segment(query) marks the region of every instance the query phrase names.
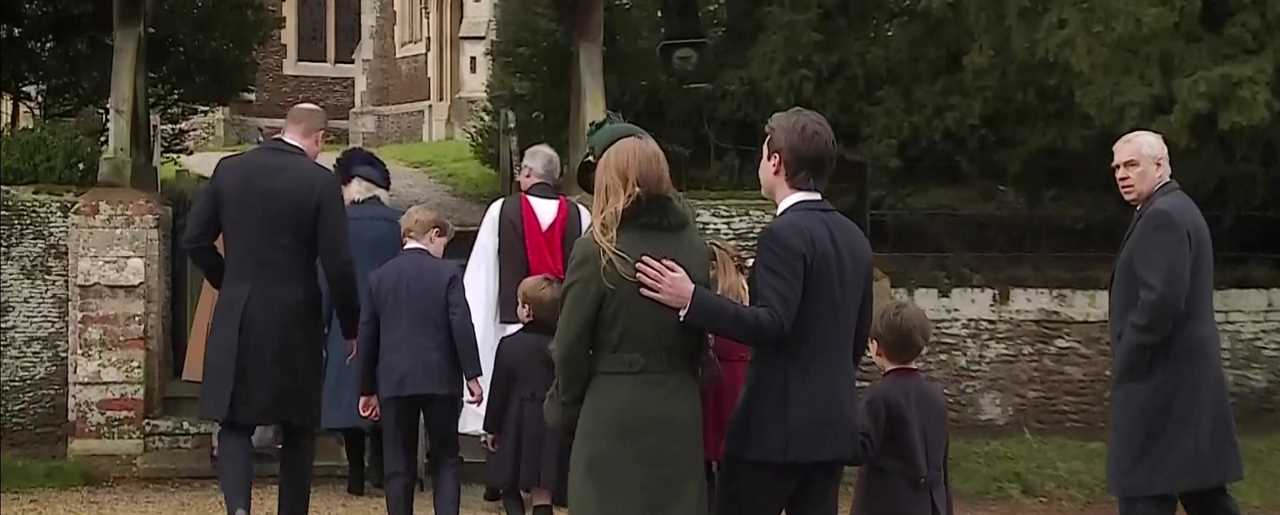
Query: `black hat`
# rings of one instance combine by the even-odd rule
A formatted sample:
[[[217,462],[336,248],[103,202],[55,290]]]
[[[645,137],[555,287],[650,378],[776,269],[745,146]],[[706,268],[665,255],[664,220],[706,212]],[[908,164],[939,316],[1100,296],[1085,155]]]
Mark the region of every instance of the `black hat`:
[[[580,188],[590,194],[594,194],[594,183],[597,164],[607,150],[615,143],[626,138],[636,136],[650,136],[645,130],[635,125],[622,121],[620,116],[610,112],[604,120],[593,123],[588,132],[588,153],[584,156],[577,169],[577,181]]]
[[[359,147],[352,147],[342,152],[335,164],[335,170],[342,184],[348,184],[353,178],[358,177],[380,188],[390,190],[391,180],[389,170],[384,162],[373,153]]]

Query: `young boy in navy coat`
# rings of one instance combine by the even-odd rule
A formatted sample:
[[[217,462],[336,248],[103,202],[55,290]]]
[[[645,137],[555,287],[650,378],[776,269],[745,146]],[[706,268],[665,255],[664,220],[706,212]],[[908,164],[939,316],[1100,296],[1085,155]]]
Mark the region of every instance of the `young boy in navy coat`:
[[[460,497],[458,420],[462,402],[462,386],[465,380],[471,403],[480,404],[484,395],[478,379],[482,372],[476,340],[462,281],[461,268],[440,258],[453,231],[450,223],[437,213],[421,205],[409,209],[400,220],[404,251],[369,274],[369,301],[360,319],[358,351],[364,354],[359,411],[362,416],[383,422],[383,446],[387,505],[389,515],[412,515],[420,414],[424,418],[429,442],[429,464],[436,515],[458,514]]]
[[[862,405],[859,441],[864,465],[859,470],[852,513],[856,515],[949,515],[953,513],[947,465],[948,453],[947,408],[942,388],[928,380],[914,364],[929,342],[932,327],[924,312],[916,306],[901,302],[894,302],[882,309],[873,320],[869,349],[876,364],[883,372],[883,378],[868,391]]]
[[[488,447],[491,452],[490,485],[502,489],[504,506],[508,515],[524,515],[525,509],[521,491],[529,491],[533,507],[532,515],[551,515],[553,494],[567,482],[568,446],[557,431],[547,426],[543,414],[543,403],[556,375],[549,349],[556,327],[560,302],[560,282],[550,275],[526,277],[518,286],[517,317],[525,327],[501,340],[497,350],[491,383],[489,404],[483,426],[490,437]]]

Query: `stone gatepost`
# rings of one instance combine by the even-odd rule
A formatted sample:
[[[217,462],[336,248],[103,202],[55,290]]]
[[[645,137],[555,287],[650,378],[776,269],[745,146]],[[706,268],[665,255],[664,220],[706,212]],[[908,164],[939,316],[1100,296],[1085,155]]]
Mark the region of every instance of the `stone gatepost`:
[[[131,456],[143,454],[144,418],[158,412],[162,397],[162,386],[168,370],[168,335],[166,330],[169,296],[169,255],[170,212],[156,195],[125,188],[97,188],[83,195],[72,212],[67,245],[69,257],[69,394],[68,417],[72,425],[67,455]]]

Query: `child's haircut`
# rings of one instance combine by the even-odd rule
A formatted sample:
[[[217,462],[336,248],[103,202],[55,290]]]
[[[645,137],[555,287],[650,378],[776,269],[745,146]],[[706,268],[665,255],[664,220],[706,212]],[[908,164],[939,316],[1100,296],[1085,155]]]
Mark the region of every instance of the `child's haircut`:
[[[426,237],[433,229],[439,229],[442,237],[451,239],[453,231],[452,224],[438,212],[423,205],[415,205],[407,210],[400,219],[401,234],[403,238],[418,241]]]
[[[707,244],[711,254],[711,266],[710,277],[716,286],[716,292],[728,299],[743,304],[749,303],[749,295],[742,257],[734,245],[728,242],[720,240],[709,240]]]
[[[879,310],[872,324],[871,335],[877,342],[881,351],[886,359],[893,364],[908,364],[918,358],[930,341],[932,328],[931,323],[922,309],[910,303],[895,301]]]
[[[526,277],[518,286],[517,295],[519,303],[529,305],[534,320],[552,327],[557,324],[561,297],[561,283],[552,276],[547,274]]]

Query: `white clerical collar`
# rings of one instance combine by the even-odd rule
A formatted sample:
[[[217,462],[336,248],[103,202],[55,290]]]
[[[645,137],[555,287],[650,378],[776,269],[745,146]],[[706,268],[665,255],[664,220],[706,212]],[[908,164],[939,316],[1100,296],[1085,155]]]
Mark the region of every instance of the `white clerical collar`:
[[[799,191],[789,195],[778,204],[776,215],[780,215],[794,205],[800,202],[822,200],[823,198],[820,192],[812,191]]]
[[[403,246],[403,250],[408,250],[415,249],[427,251],[430,253],[430,250],[426,246],[419,242],[414,240],[409,239]]]

